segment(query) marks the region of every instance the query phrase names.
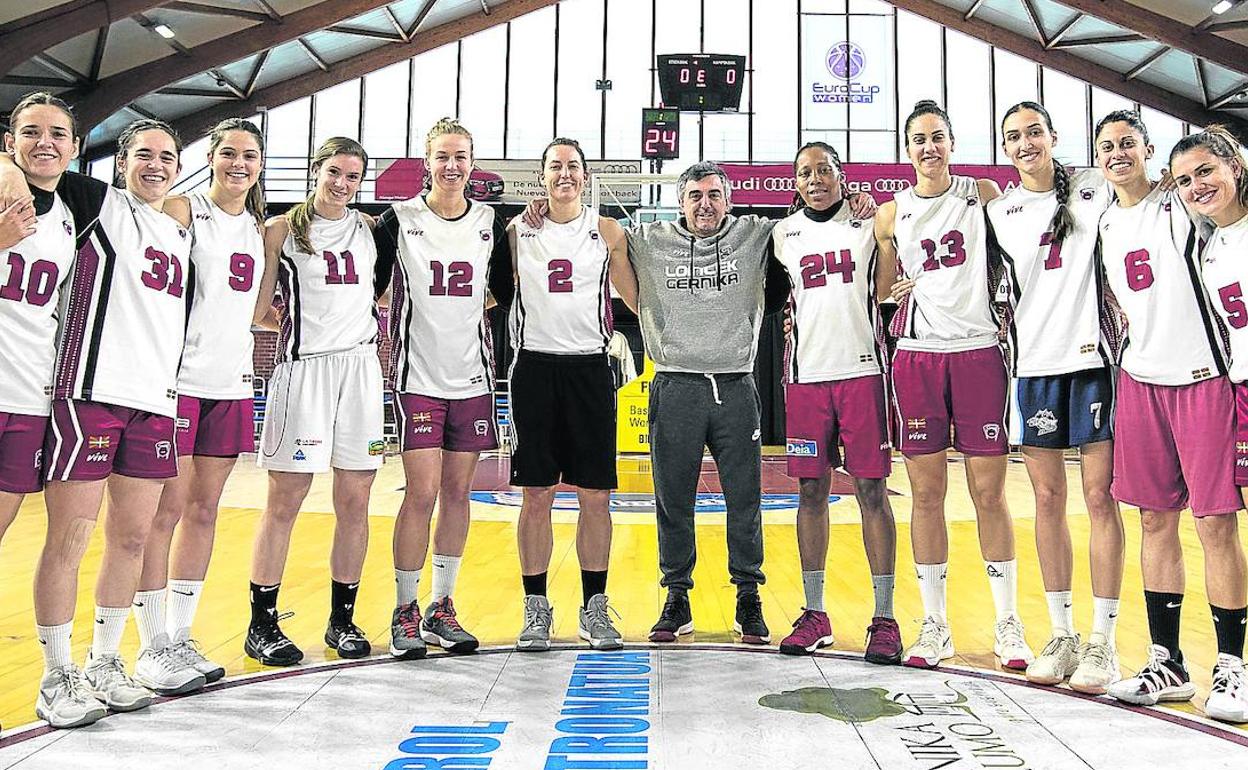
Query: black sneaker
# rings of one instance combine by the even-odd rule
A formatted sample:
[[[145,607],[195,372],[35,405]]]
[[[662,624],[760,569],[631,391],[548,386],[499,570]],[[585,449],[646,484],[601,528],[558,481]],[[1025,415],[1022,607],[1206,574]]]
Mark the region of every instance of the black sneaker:
[[[653,626],[649,635],[649,641],[666,643],[676,641],[678,636],[692,633],[693,625],[688,596],[686,592],[678,590],[669,590],[668,595],[659,619]]]
[[[327,628],[324,639],[326,645],[337,651],[340,658],[349,659],[366,658],[371,652],[371,646],[363,631],[351,622],[344,623],[331,619]]]
[[[770,643],[769,630],[763,618],[761,600],[758,594],[754,592],[738,594],[735,614],[734,631],[741,636],[741,641],[746,644],[763,645]]]
[[[303,657],[303,653],[281,630],[276,621],[271,623],[255,624],[249,626],[244,645],[244,650],[247,655],[265,665],[274,666],[291,666],[299,663]]]

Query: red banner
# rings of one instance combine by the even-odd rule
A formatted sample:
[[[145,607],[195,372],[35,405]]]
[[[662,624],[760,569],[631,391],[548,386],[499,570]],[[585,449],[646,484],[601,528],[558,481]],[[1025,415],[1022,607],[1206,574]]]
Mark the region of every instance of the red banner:
[[[732,203],[739,205],[788,206],[794,199],[795,183],[792,164],[746,164],[723,163],[732,187]],[[893,199],[894,194],[913,185],[916,179],[915,169],[909,164],[851,164],[844,164],[846,190],[854,192],[860,191],[871,193],[878,204]],[[1019,184],[1018,172],[1011,166],[983,165],[954,165],[950,168],[954,174],[995,180],[1004,191]]]

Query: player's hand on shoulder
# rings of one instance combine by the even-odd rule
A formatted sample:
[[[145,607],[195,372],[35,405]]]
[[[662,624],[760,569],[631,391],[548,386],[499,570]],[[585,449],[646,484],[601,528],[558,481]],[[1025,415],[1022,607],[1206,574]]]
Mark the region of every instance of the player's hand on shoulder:
[[[539,197],[531,200],[526,206],[520,217],[525,224],[534,229],[541,229],[546,213],[549,211],[549,201],[544,197]]]
[[[856,219],[867,219],[873,217],[879,208],[874,199],[869,193],[863,192],[856,192],[847,197],[847,201],[850,207],[850,211]]]
[[[33,203],[29,200],[20,200],[10,204],[0,212],[0,248],[7,249],[35,233],[37,226],[37,220]]]

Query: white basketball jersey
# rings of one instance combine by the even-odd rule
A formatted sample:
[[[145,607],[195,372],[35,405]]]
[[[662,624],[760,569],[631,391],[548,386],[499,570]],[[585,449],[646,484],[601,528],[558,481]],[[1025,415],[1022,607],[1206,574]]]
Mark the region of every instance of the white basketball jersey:
[[[831,217],[818,222],[803,209],[780,221],[772,231],[774,253],[786,270],[791,284],[792,328],[786,368],[789,381],[795,383],[831,381],[882,373],[881,354],[877,344],[877,319],[874,278],[876,261],[876,246],[872,220],[854,219],[848,205],[842,205]]]
[[[535,230],[516,219],[517,243],[516,263],[517,289],[510,313],[511,338],[516,349],[559,354],[585,354],[605,352],[612,334],[608,282],[609,262],[608,248],[599,231],[599,215],[586,206],[579,217],[567,223],[544,222],[541,230]]]
[[[179,377],[179,391],[185,395],[209,399],[242,399],[253,397],[253,337],[251,326],[264,264],[264,243],[256,219],[249,211],[234,216],[217,207],[206,195],[192,193],[189,197],[192,214],[192,240],[191,259],[196,274],[194,299],[188,322],[185,346]]]
[[[447,221],[432,211],[422,196],[392,206],[398,225],[398,252],[392,284],[391,319],[396,391],[449,399],[465,399],[493,392],[492,345],[485,313],[489,260],[495,245],[494,210],[489,206],[470,200],[467,211],[457,219]]]
[[[1150,384],[1178,386],[1226,374],[1224,357],[1215,317],[1201,281],[1199,259],[1199,234],[1177,196],[1155,188],[1146,198],[1130,208],[1111,205],[1100,220],[1101,257],[1108,283],[1126,317],[1127,327],[1119,364],[1136,380]]]
[[[70,275],[75,251],[74,230],[72,216],[58,195],[53,194],[52,207],[38,218],[36,232],[0,254],[0,332],[0,360],[6,361],[0,381],[0,412],[42,416],[50,413],[56,347],[58,295],[63,282]]]
[[[176,415],[178,369],[184,343],[187,309],[193,290],[189,257],[190,235],[178,222],[123,190],[107,188],[98,218],[76,256],[69,292],[62,294],[63,306],[54,396],[123,406],[172,417]]]
[[[279,335],[278,360],[283,361],[333,353],[376,342],[379,334],[373,279],[376,249],[370,227],[358,211],[349,208],[342,219],[332,220],[313,215],[309,230],[309,239],[315,254],[303,252],[289,233],[284,243],[279,268],[278,290],[287,307]]]
[[[1112,189],[1098,170],[1082,170],[1071,175],[1068,204],[1075,224],[1060,243],[1052,240],[1051,223],[1058,204],[1055,191],[1033,192],[1020,185],[985,206],[1006,270],[1013,321],[1010,331],[1015,375],[1022,377],[1048,376],[1108,366],[1113,357],[1101,334],[1102,288],[1096,254],[1098,221],[1111,200]]]
[[[1248,381],[1248,306],[1244,290],[1248,285],[1248,220],[1248,216],[1229,226],[1215,230],[1205,248],[1203,259],[1203,281],[1210,299],[1228,332],[1230,347],[1230,377],[1235,383]]]
[[[997,344],[997,323],[992,305],[993,293],[989,289],[989,263],[983,207],[975,178],[954,176],[949,191],[932,198],[919,197],[911,187],[897,194],[894,234],[900,268],[906,277],[917,281],[898,313],[900,330],[898,345],[900,349],[945,352],[954,352],[986,348]]]

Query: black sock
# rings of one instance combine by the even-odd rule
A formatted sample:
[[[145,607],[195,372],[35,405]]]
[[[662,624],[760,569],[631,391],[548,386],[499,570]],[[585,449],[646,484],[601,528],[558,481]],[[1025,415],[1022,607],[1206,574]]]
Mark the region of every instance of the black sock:
[[[535,575],[522,575],[523,588],[526,596],[531,595],[541,596],[545,597],[547,593],[547,572],[543,572]]]
[[[736,589],[737,599],[739,600],[744,596],[750,594],[758,595],[758,584],[751,582],[738,584]]]
[[[251,582],[249,586],[251,610],[251,625],[256,626],[276,622],[277,615],[276,606],[280,583],[269,586],[264,586]]]
[[[1154,592],[1146,590],[1144,594],[1149,628],[1152,643],[1167,648],[1172,660],[1179,663],[1183,662],[1179,645],[1180,625],[1183,594]]]
[[[352,623],[353,614],[359,583],[344,583],[331,580],[331,605],[330,622],[343,625]]]
[[[583,592],[583,607],[587,606],[590,598],[598,594],[605,594],[608,573],[607,570],[599,571],[592,571],[581,569],[581,577]]]
[[[1245,640],[1246,621],[1248,623],[1248,608],[1232,609],[1225,609],[1210,605],[1215,624],[1218,652],[1242,658]]]

